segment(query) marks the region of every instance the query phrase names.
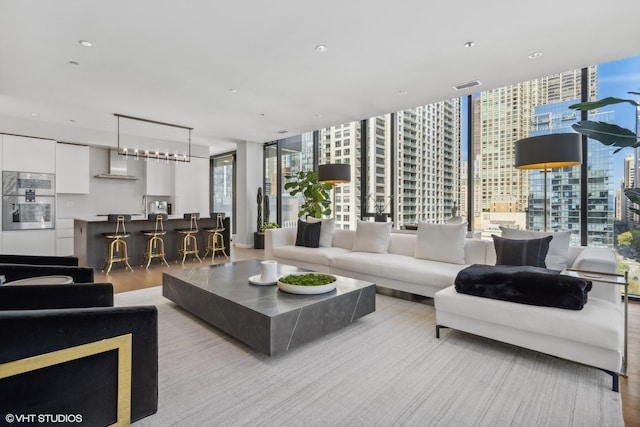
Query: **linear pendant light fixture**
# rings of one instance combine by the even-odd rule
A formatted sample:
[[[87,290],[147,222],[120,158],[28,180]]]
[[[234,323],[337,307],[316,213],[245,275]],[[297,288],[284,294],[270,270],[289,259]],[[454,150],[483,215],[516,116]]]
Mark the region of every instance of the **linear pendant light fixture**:
[[[168,161],[182,162],[186,163],[191,161],[191,132],[194,128],[179,125],[162,122],[120,114],[114,113],[117,118],[117,150],[118,154],[126,157],[130,156],[136,158],[163,160]],[[142,149],[137,146],[133,148],[121,146],[120,135],[120,119],[130,120],[154,125],[171,127],[175,128],[184,129],[188,131],[187,149],[181,152],[177,150],[170,151],[167,147],[163,152],[159,148],[154,150],[146,149]]]

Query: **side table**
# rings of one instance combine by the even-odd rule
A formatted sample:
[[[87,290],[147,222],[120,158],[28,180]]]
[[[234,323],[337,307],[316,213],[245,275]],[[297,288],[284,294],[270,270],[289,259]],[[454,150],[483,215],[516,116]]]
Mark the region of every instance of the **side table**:
[[[628,345],[628,270],[625,270],[624,274],[617,274],[593,271],[566,268],[561,274],[565,274],[573,277],[577,277],[584,280],[595,281],[602,283],[624,286],[624,295],[623,299],[624,303],[624,338],[623,359],[623,363],[621,375],[627,378]]]

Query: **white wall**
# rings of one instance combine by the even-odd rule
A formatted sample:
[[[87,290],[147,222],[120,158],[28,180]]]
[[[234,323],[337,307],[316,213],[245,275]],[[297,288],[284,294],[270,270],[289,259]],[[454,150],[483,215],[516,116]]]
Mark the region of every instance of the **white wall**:
[[[236,221],[237,227],[237,232],[234,242],[237,247],[246,248],[253,248],[253,234],[256,230],[257,213],[256,198],[257,188],[263,185],[263,146],[260,144],[243,142],[237,144],[236,159],[236,177],[237,187],[236,191],[237,215]]]

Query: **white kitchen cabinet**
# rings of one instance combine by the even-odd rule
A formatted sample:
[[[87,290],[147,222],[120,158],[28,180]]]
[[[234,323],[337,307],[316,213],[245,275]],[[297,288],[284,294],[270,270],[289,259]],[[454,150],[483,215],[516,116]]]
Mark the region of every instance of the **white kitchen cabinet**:
[[[171,196],[172,192],[173,172],[172,164],[175,162],[157,161],[149,158],[146,162],[145,172],[146,186],[146,195],[161,196]]]
[[[17,171],[47,173],[55,173],[56,141],[52,140],[17,136],[4,134],[2,140],[2,169],[6,171]]]
[[[88,146],[84,146],[62,143],[58,143],[56,149],[56,192],[66,194],[89,194],[90,190],[90,150]]]
[[[74,256],[74,218],[56,218],[56,231],[55,235],[56,239],[56,256]]]
[[[3,252],[8,254],[52,256],[56,255],[55,240],[55,230],[18,230],[14,231],[2,231],[2,248]]]

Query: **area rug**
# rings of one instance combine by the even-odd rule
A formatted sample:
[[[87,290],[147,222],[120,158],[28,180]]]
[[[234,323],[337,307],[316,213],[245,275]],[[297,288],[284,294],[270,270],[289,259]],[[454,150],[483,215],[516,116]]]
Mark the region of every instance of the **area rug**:
[[[377,294],[377,311],[360,319],[345,329],[276,357],[270,357],[258,352],[193,316],[162,297],[160,286],[116,295],[116,305],[157,305],[159,313],[159,408],[157,414],[136,422],[135,426],[405,426],[623,426],[620,394],[611,391],[611,377],[599,370],[524,349],[452,330],[444,330],[439,340],[434,337],[435,312],[432,306]]]

